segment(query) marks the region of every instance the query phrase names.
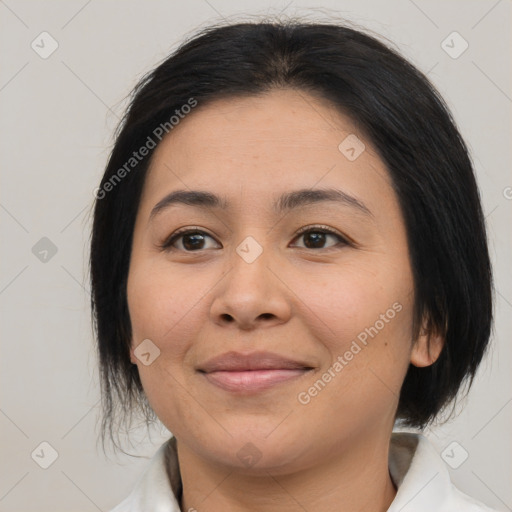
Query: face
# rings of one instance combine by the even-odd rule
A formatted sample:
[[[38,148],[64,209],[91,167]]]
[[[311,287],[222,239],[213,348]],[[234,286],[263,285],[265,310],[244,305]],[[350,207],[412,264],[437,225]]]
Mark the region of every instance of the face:
[[[273,469],[276,473],[307,466],[370,440],[387,438],[392,428],[399,392],[409,364],[428,365],[438,354],[427,353],[424,339],[412,340],[413,284],[404,223],[388,172],[371,144],[349,120],[323,100],[298,91],[282,90],[251,98],[223,100],[197,107],[156,148],[143,190],[135,226],[127,291],[133,333],[131,359],[137,366],[149,402],[164,425],[197,456],[219,464],[253,471]],[[202,191],[220,198],[217,205],[190,199],[185,203],[164,198],[176,191]],[[228,353],[256,359],[232,359],[213,367],[210,359]],[[323,195],[311,192],[332,190],[339,192]],[[309,194],[290,194],[304,188]]]

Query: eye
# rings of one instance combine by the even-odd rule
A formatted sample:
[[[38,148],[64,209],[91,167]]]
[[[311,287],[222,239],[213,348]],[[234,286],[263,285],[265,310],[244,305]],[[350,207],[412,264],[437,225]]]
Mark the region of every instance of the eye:
[[[205,239],[210,237],[213,241],[212,237],[203,231],[196,229],[187,228],[176,232],[160,245],[161,249],[169,251],[174,250],[181,250],[187,252],[196,252],[199,250],[207,249],[209,247],[204,247]],[[177,241],[180,242],[181,247],[175,247]]]
[[[196,252],[210,248],[205,246],[205,242],[207,238],[214,240],[212,236],[198,228],[185,228],[174,233],[161,244],[158,246],[163,250],[169,251],[178,250],[189,252]],[[350,245],[349,243],[342,235],[326,226],[314,226],[301,229],[293,240],[303,237],[305,241],[305,249],[329,249],[338,246]],[[326,242],[327,237],[336,238],[339,242],[329,247],[322,247]]]
[[[295,239],[300,238],[304,238],[306,249],[329,249],[339,245],[349,245],[349,243],[342,235],[326,226],[313,226],[301,229]],[[338,243],[328,247],[322,247],[325,243],[327,237],[338,238]]]

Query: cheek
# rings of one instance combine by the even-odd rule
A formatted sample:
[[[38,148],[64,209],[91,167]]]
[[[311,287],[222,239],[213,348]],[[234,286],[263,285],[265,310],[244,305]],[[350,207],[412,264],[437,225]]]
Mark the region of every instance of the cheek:
[[[129,311],[132,324],[133,337],[132,344],[134,348],[144,339],[149,338],[164,352],[181,353],[200,327],[198,310],[201,306],[201,299],[208,292],[208,287],[203,281],[199,283],[190,278],[190,274],[175,272],[168,268],[161,268],[157,265],[135,265],[130,271],[127,290]]]
[[[377,411],[381,405],[384,409],[397,397],[408,366],[412,344],[412,281],[401,266],[384,265],[380,267],[373,265],[364,266],[362,258],[357,266],[348,264],[336,269],[325,267],[325,273],[319,272],[311,282],[297,281],[293,291],[306,303],[303,314],[307,315],[310,332],[327,349],[330,359],[310,383],[316,389],[311,389],[311,397],[323,395],[323,399],[314,399],[318,407],[337,404],[341,410],[357,410],[362,403],[373,404],[371,409]],[[308,389],[303,390],[309,395]]]
[[[168,267],[163,268],[161,264],[153,263],[148,259],[143,261],[133,258],[127,288],[128,305],[132,327],[132,348],[134,349],[145,339],[151,340],[160,350],[158,357],[148,366],[137,360],[139,375],[146,395],[154,411],[164,424],[180,432],[180,424],[192,424],[197,420],[193,416],[194,404],[186,384],[186,377],[183,373],[183,361],[198,338],[201,327],[205,323],[199,319],[204,317],[204,312],[200,312],[201,304],[200,300],[211,286],[207,286],[204,282],[192,284],[193,277],[170,271]],[[181,418],[177,425],[175,418]]]
[[[376,266],[369,257],[367,265],[362,257],[356,264],[348,262],[338,266],[330,265],[315,268],[314,277],[302,278],[289,274],[285,279],[292,283],[293,291],[304,307],[300,314],[308,318],[308,323],[315,326],[319,338],[329,348],[333,355],[345,350],[353,339],[359,339],[363,344],[365,340],[378,336],[402,339],[410,337],[412,313],[412,282],[403,268],[387,266]],[[314,275],[305,269],[301,269],[300,275]]]

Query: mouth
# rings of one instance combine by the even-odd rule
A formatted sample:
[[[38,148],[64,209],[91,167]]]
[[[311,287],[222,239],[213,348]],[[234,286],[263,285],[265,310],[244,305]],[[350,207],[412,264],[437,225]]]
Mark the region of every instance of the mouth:
[[[235,371],[217,371],[208,373],[204,373],[205,378],[212,384],[230,392],[246,392],[261,391],[273,387],[278,384],[291,381],[312,371],[312,368],[308,368],[291,370],[287,369],[259,370]]]
[[[261,391],[296,380],[313,371],[314,367],[302,361],[294,360],[268,352],[256,352],[248,354],[242,354],[234,352],[229,352],[208,361],[197,370],[209,383],[226,391],[245,394]]]

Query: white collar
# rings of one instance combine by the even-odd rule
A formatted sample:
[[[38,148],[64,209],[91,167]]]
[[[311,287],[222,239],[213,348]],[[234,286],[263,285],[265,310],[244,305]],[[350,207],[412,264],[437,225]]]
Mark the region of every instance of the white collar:
[[[389,469],[391,477],[398,489],[394,500],[387,512],[493,512],[493,510],[463,493],[453,486],[446,466],[428,439],[420,434],[392,432],[389,455]],[[181,512],[179,502],[176,498],[173,489],[178,493],[181,486],[175,440],[174,436],[157,450],[145,472],[137,482],[131,494],[110,512]],[[166,455],[173,475],[172,487],[167,474],[166,465]]]

